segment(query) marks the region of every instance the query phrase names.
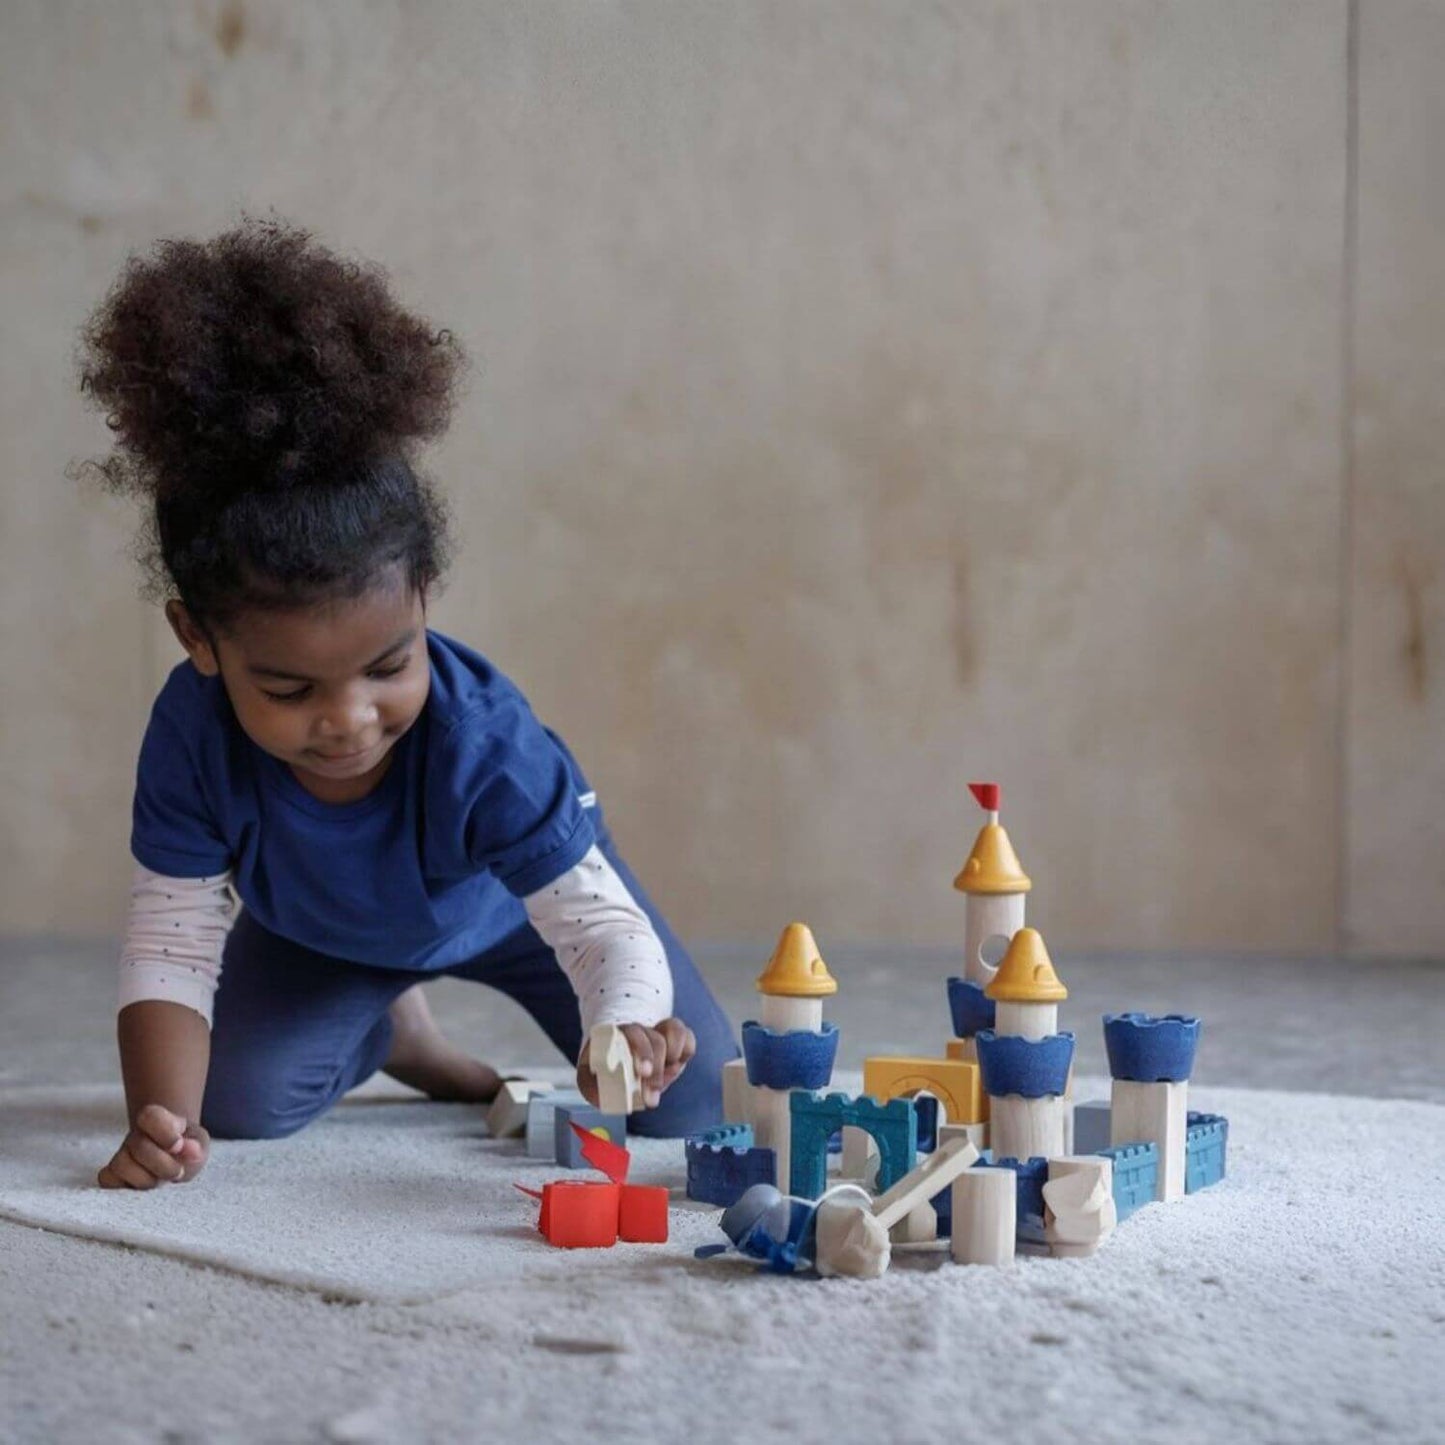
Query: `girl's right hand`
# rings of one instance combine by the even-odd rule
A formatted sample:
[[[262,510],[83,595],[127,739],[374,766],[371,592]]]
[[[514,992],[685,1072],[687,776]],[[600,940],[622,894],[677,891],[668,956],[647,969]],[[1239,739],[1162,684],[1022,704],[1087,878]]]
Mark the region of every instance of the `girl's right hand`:
[[[133,1126],[111,1161],[98,1172],[97,1181],[102,1188],[126,1188],[148,1190],[161,1183],[182,1183],[194,1178],[203,1168],[208,1156],[209,1134],[197,1123],[193,1123],[157,1104],[148,1104],[137,1113]]]

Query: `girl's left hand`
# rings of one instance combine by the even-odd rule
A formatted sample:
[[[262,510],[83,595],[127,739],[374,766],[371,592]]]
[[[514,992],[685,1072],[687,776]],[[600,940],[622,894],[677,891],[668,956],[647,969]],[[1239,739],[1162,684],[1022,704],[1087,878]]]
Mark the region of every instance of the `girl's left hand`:
[[[668,1018],[652,1026],[628,1024],[620,1026],[631,1047],[646,1108],[655,1108],[660,1102],[662,1093],[679,1077],[697,1050],[694,1032],[678,1018]],[[580,1092],[595,1106],[598,1099],[597,1083],[585,1048],[577,1069],[577,1081]]]

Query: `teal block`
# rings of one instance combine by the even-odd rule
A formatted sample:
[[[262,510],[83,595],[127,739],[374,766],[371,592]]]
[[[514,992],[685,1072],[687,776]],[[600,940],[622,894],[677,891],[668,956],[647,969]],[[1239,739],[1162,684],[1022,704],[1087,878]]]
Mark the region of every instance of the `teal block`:
[[[876,1191],[881,1194],[916,1168],[918,1152],[918,1114],[912,1099],[898,1098],[882,1103],[863,1095],[855,1099],[841,1093],[822,1094],[796,1090],[790,1094],[791,1136],[789,1189],[792,1196],[804,1199],[817,1199],[827,1188],[828,1139],[845,1125],[863,1129],[877,1141],[880,1157]]]

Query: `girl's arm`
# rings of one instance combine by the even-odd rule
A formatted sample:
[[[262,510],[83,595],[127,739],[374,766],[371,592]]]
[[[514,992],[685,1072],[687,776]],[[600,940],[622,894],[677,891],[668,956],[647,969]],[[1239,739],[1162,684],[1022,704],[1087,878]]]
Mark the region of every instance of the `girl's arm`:
[[[523,900],[531,925],[552,949],[578,995],[584,1045],[578,1069],[579,1087],[595,1103],[596,1083],[587,1062],[586,1040],[598,1023],[621,1025],[634,1053],[647,1107],[654,1107],[694,1054],[695,1042],[691,1029],[670,1015],[673,1005],[673,981],[663,945],[647,916],[600,850],[594,845],[573,868]]]
[[[211,1008],[233,910],[228,874],[204,879],[171,879],[137,866],[133,881],[130,922],[121,961],[118,1037],[130,1129],[119,1150],[98,1177],[102,1186],[143,1188],[192,1178],[204,1164],[209,1141],[199,1119],[209,1062]]]

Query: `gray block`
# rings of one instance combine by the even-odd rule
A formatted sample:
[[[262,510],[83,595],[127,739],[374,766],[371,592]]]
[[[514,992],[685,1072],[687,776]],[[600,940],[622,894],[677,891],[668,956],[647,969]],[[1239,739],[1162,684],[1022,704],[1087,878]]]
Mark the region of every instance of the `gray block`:
[[[576,1090],[559,1089],[550,1093],[534,1096],[528,1100],[525,1134],[526,1157],[551,1161],[555,1158],[555,1112],[558,1106],[585,1106],[586,1102]]]
[[[1108,1100],[1092,1100],[1075,1106],[1073,1154],[1095,1154],[1111,1146],[1111,1106]]]

